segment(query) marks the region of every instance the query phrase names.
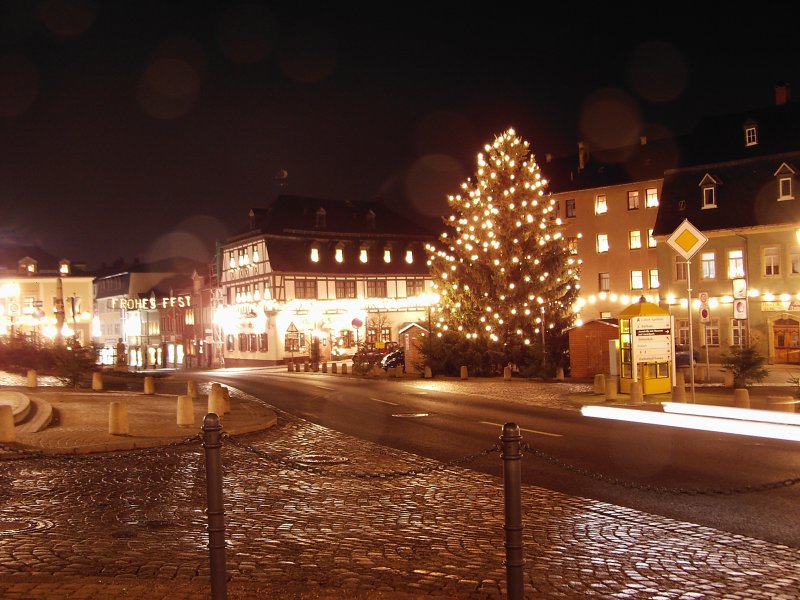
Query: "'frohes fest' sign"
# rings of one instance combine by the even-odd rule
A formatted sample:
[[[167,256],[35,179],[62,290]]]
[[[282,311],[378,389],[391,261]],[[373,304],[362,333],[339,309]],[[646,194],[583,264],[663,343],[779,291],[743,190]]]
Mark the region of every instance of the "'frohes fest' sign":
[[[152,297],[148,298],[113,298],[108,301],[110,309],[135,310],[146,309],[155,310],[161,308],[186,308],[191,306],[191,296],[187,295],[185,296],[174,296],[159,298]]]

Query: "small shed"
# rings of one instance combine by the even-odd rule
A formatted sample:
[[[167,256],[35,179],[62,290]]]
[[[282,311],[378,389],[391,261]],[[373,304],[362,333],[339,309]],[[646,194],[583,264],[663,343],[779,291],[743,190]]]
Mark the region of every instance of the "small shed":
[[[619,328],[616,320],[604,319],[598,319],[568,329],[570,362],[570,377],[592,377],[597,374],[610,374],[610,365],[609,342],[619,339]]]
[[[407,323],[400,328],[398,334],[400,344],[404,347],[405,355],[405,373],[422,374],[424,367],[424,358],[420,349],[427,342],[429,333],[428,329],[417,323]]]

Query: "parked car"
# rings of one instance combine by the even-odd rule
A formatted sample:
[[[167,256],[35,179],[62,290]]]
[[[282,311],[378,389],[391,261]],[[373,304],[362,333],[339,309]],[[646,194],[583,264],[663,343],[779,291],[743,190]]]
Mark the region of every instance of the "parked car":
[[[675,359],[676,367],[686,366],[690,366],[689,357],[689,344],[677,344],[675,347]],[[691,366],[695,366],[700,357],[699,351],[693,351],[694,360]]]
[[[400,347],[400,348],[384,356],[381,361],[381,367],[386,370],[391,367],[401,367],[404,371],[405,365],[405,359],[404,348]]]

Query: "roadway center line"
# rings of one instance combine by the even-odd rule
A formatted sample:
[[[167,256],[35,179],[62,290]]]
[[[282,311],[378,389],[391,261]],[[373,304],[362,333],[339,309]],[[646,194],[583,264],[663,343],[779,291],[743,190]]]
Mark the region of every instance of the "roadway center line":
[[[536,430],[528,429],[520,427],[520,431],[522,431],[536,434],[555,437],[563,437],[563,434],[558,434]],[[482,424],[494,426],[502,428],[504,424],[495,423],[491,422],[481,421],[480,423]]]
[[[314,386],[328,391],[334,391],[337,389],[335,388],[319,385]]]
[[[378,398],[370,397],[370,401],[371,400],[389,405],[394,406],[399,406],[399,404],[397,403],[392,402],[383,400]]]

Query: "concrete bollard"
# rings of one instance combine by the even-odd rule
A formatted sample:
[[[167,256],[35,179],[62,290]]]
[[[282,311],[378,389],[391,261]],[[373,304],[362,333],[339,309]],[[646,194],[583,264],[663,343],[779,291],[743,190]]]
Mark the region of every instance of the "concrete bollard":
[[[12,407],[9,405],[0,405],[0,442],[15,442],[15,427]]]
[[[152,395],[155,393],[155,389],[154,378],[151,376],[146,376],[144,379],[144,395]]]
[[[194,419],[193,400],[191,395],[179,395],[177,398],[177,426],[194,426]]]
[[[321,365],[321,369],[322,373],[327,373],[328,371],[328,363],[326,362],[322,362]]]
[[[605,380],[605,396],[606,400],[616,400],[618,396],[617,382],[616,378],[610,377]]]
[[[596,374],[594,377],[594,394],[605,394],[605,374]]]
[[[562,367],[558,367],[556,373],[556,377],[555,377],[557,381],[564,381],[564,371]]]
[[[396,376],[396,367],[388,367],[386,371],[388,377],[393,378]]]
[[[424,373],[423,374],[424,378],[428,379],[432,378],[432,372],[430,367],[425,365],[424,369]]]
[[[294,366],[292,362],[288,362],[290,363],[287,363],[287,371],[290,372],[294,372]]]
[[[677,370],[676,374],[676,378],[675,387],[679,387],[685,390],[685,386],[686,384],[685,379],[685,375],[683,370]]]
[[[231,401],[229,389],[227,386],[221,386],[221,390],[222,394],[224,411],[226,415],[231,412]]]
[[[191,398],[197,398],[198,396],[197,388],[197,384],[195,380],[187,380],[187,395]]]
[[[732,388],[734,385],[734,376],[733,372],[729,371],[724,371],[724,386]]]
[[[460,369],[460,379],[464,380],[468,379],[468,371],[467,366],[461,366]]]
[[[503,377],[504,381],[508,381],[511,380],[511,369],[509,366],[505,366],[503,370]]]
[[[109,434],[114,435],[129,435],[129,428],[128,409],[126,401],[114,401],[110,403],[109,412]]]
[[[334,374],[338,374],[338,364],[336,363],[332,363],[331,368],[331,372]]]
[[[767,409],[771,410],[787,412],[795,412],[795,399],[791,396],[767,396]]]
[[[733,401],[734,407],[745,408],[750,408],[750,404],[749,393],[747,389],[743,388],[734,389]]]
[[[34,389],[38,387],[38,378],[36,370],[31,369],[27,371],[27,388]]]
[[[224,398],[221,384],[213,384],[208,397],[207,413],[212,413],[216,414],[220,417],[224,416],[225,409]]]
[[[672,402],[679,403],[686,403],[686,395],[685,386],[678,385],[673,387],[672,392]]]
[[[97,371],[92,373],[92,391],[103,391],[104,387],[103,376],[102,372]]]
[[[633,404],[641,404],[644,402],[641,384],[641,382],[636,381],[630,383],[630,402]]]
[[[304,372],[309,372],[310,370],[310,363],[306,362],[304,364]]]
[[[347,375],[348,373],[348,366],[345,362],[345,364],[342,364],[341,372],[343,375]]]

